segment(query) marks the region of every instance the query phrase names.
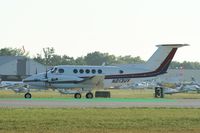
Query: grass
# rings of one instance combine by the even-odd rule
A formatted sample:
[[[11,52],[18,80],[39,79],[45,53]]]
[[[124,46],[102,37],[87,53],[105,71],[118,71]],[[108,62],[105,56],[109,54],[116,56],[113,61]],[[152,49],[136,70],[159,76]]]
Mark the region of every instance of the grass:
[[[114,98],[153,98],[154,96],[154,90],[152,90],[148,89],[148,90],[141,89],[139,90],[109,90],[107,91],[111,91],[111,97]],[[73,98],[73,95],[65,95],[58,93],[60,92],[49,90],[43,90],[45,91],[37,92],[31,92],[33,98]],[[181,93],[170,95],[165,95],[165,99],[182,99],[180,98],[189,99],[200,99],[200,95],[194,92],[192,93]],[[6,90],[1,90],[0,93],[0,98],[22,98],[24,97],[24,93],[18,94],[10,90],[4,91]],[[85,94],[83,94],[82,97],[85,97]]]
[[[12,132],[16,133],[27,132],[47,132],[51,133],[56,132],[73,132],[77,133],[94,132],[100,133],[104,132],[119,133],[123,132],[134,133],[159,133],[157,132],[168,133],[168,132],[175,133],[179,132],[186,133],[198,133],[200,129],[200,109],[181,109],[147,108],[139,108],[141,109],[133,108],[107,109],[97,109],[93,108],[85,109],[76,109],[60,108],[56,109],[42,108],[13,109],[9,108],[0,108],[0,132]]]
[[[200,127],[200,109],[191,109],[163,108],[118,108],[113,109],[95,108],[84,108],[80,109],[76,108],[0,108],[0,133],[10,132],[14,133],[29,132],[33,133],[37,132],[58,133],[74,132],[75,133],[94,133],[120,133],[124,132],[129,133],[175,133],[179,132],[184,133],[199,133]],[[111,90],[111,96],[114,98],[141,98],[148,99],[153,97],[153,90]],[[48,91],[38,92],[32,92],[32,96],[35,98],[72,98],[74,95],[62,95],[57,92],[52,91]],[[187,93],[185,94],[166,95],[165,99],[188,98],[200,98],[200,94],[191,94]],[[23,94],[16,94],[11,91],[0,91],[0,98],[23,98]]]

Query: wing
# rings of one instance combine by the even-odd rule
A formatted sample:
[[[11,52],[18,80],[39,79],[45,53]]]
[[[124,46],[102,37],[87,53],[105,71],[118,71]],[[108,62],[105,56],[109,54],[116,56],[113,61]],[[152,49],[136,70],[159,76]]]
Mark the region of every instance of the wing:
[[[104,84],[103,83],[105,76],[103,75],[99,75],[88,77],[83,77],[67,76],[63,76],[57,75],[59,76],[55,76],[48,79],[47,83],[48,83],[52,86],[50,87],[61,88],[70,88],[66,85],[69,84],[73,84],[81,87],[82,88],[99,88],[103,87]]]
[[[104,85],[103,81],[104,81],[105,76],[101,75],[96,75],[98,76],[94,76],[90,78],[86,79],[81,82],[78,82],[85,85],[91,85],[93,87],[98,88],[102,88]]]

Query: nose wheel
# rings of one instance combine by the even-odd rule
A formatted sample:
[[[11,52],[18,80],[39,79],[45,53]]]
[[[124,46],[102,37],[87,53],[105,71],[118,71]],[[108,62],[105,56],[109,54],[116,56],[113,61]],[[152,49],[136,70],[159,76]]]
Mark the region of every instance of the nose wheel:
[[[31,93],[27,93],[23,96],[27,99],[30,99],[32,97]]]
[[[81,98],[81,94],[79,93],[75,93],[74,96],[74,98],[79,99]]]

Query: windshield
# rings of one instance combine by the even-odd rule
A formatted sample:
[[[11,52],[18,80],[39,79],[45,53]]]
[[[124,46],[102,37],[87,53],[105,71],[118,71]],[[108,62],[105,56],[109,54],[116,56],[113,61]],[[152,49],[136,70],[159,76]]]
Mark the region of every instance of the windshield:
[[[54,67],[51,71],[51,73],[55,73],[57,69],[57,67]]]
[[[51,72],[54,68],[52,67],[48,69],[47,72]]]

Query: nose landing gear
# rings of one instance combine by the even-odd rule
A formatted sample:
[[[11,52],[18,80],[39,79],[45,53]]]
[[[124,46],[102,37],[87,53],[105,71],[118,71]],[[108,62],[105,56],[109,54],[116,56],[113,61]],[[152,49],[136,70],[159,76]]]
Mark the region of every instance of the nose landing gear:
[[[30,99],[32,97],[31,93],[27,92],[27,94],[26,92],[24,96],[26,99]]]

